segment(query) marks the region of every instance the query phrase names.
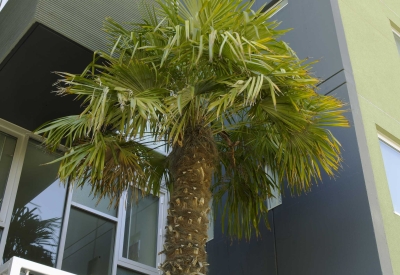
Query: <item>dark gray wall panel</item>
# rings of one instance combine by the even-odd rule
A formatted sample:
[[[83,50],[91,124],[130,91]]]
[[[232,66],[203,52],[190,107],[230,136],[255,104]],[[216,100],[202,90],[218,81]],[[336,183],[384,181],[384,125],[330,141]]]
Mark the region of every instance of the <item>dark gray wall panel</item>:
[[[93,53],[85,48],[71,41],[49,29],[37,23],[33,28],[28,35],[23,38],[12,53],[4,61],[0,66],[0,99],[0,118],[4,119],[32,131],[44,122],[59,117],[74,114],[78,114],[80,107],[78,102],[74,101],[72,97],[61,97],[51,92],[57,89],[52,84],[56,82],[59,77],[52,72],[61,71],[76,73],[80,73],[92,59]]]
[[[209,275],[223,275],[227,274],[232,275],[255,275],[257,274],[276,275],[276,265],[274,241],[273,211],[270,211],[269,218],[271,230],[267,229],[263,224],[261,227],[261,237],[257,238],[253,237],[250,241],[242,240],[238,241],[238,240],[233,241],[221,233],[221,222],[217,219],[214,230],[214,239],[207,243],[208,260],[210,264],[209,268],[210,272]]]
[[[277,255],[279,275],[312,275],[316,274],[333,275],[379,275],[381,271],[366,190],[354,128],[334,129],[334,133],[343,146],[343,168],[339,171],[337,179],[331,179],[327,176],[323,176],[323,182],[313,188],[312,192],[298,197],[292,197],[287,191],[283,200],[283,204],[275,209],[275,224],[277,251]],[[343,85],[332,93],[347,102],[347,86]],[[351,113],[348,114],[351,123]]]
[[[346,78],[344,70],[341,70],[333,75],[326,79],[318,85],[318,93],[326,95],[333,95],[336,89],[337,89],[343,85],[346,84]]]
[[[342,69],[342,64],[332,12],[331,6],[329,0],[288,0],[288,4],[271,19],[281,22],[280,28],[285,29],[293,28],[293,30],[284,35],[283,40],[288,43],[295,51],[300,58],[311,58],[311,60],[320,60],[320,62],[314,65],[314,73],[323,80],[331,76]]]
[[[334,180],[324,175],[322,182],[306,195],[292,197],[287,190],[282,205],[273,210],[274,222],[270,218],[273,232],[263,229],[263,234],[269,237],[262,240],[264,246],[252,245],[253,240],[249,243],[232,243],[216,234],[219,228],[215,228],[216,236],[208,247],[211,265],[211,275],[228,274],[320,275],[373,275],[382,274],[380,266],[370,211],[354,127],[346,129],[333,129],[334,134],[343,145],[343,166]],[[321,80],[318,93],[329,94],[348,102],[348,93],[330,1],[326,0],[289,0],[288,4],[272,18],[282,22],[280,28],[294,28],[282,38],[296,51],[300,58],[320,59],[319,63],[315,64],[313,71]],[[252,257],[247,255],[257,255],[258,263],[253,260],[252,264],[260,267],[253,269],[249,268]],[[277,268],[274,267],[274,250],[276,254]],[[352,124],[352,116],[350,111],[347,115]],[[268,267],[265,267],[261,258],[268,262]],[[271,237],[277,242],[275,251],[273,241]]]

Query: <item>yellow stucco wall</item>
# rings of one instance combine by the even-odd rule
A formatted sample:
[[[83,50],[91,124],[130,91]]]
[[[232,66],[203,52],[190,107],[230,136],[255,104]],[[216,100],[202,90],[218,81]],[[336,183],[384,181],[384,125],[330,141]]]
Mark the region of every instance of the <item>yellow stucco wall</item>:
[[[395,214],[387,181],[377,133],[383,130],[393,139],[400,140],[400,57],[397,49],[392,30],[392,23],[400,28],[400,0],[338,0],[356,86],[357,94],[366,135],[368,148],[371,159],[372,167],[387,240],[394,274],[400,275],[400,216]]]

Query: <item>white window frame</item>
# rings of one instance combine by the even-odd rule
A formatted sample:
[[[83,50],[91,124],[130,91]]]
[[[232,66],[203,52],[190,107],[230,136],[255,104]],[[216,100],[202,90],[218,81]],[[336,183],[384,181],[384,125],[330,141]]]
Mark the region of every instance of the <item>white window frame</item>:
[[[12,161],[8,178],[6,185],[2,207],[0,213],[0,225],[3,229],[3,231],[0,243],[0,261],[3,257],[4,251],[13,209],[17,191],[22,169],[24,159],[27,146],[31,133],[28,131],[22,128],[0,118],[0,131],[8,134],[16,138],[17,142]]]
[[[125,207],[127,192],[124,192],[117,211],[117,216],[115,217],[79,203],[73,201],[72,196],[74,191],[79,192],[70,186],[67,191],[67,195],[65,204],[63,221],[60,235],[59,244],[56,260],[56,268],[61,270],[71,206],[72,207],[81,210],[116,223],[116,229],[113,246],[114,250],[112,257],[113,258],[112,267],[112,275],[116,274],[118,266],[137,272],[152,275],[158,275],[162,272],[157,268],[165,259],[165,254],[157,255],[156,268],[145,265],[122,257],[126,211],[126,205]],[[42,137],[35,135],[30,131],[2,119],[0,119],[0,131],[16,138],[17,142],[6,186],[3,203],[0,213],[0,226],[3,230],[0,245],[0,260],[2,259],[5,247],[13,209],[20,179],[22,168],[29,139],[42,141]],[[163,187],[160,192],[159,199],[158,227],[157,246],[157,253],[163,250],[163,244],[165,240],[165,229],[169,196],[168,191]],[[66,150],[61,145],[59,150]]]
[[[400,32],[393,28],[392,29],[393,34],[399,38],[400,41]],[[399,56],[400,54],[399,48],[400,46],[396,41],[395,39],[395,43],[396,47],[398,50]]]
[[[13,193],[14,185],[18,184],[22,168],[23,161],[28,137],[27,138],[27,133],[25,133],[18,127],[10,123],[0,119],[0,131],[10,135],[10,136],[15,137],[17,141],[9,173],[8,179],[6,185],[4,196],[0,213],[0,226],[5,227],[5,223],[10,205],[11,200]]]
[[[126,216],[127,203],[128,197],[128,192],[124,192],[120,202],[121,207],[118,215],[120,217],[118,225],[116,242],[116,246],[115,248],[117,252],[114,259],[115,263],[116,263],[112,274],[116,274],[117,266],[119,266],[131,270],[150,275],[157,275],[162,274],[158,267],[165,259],[165,255],[161,254],[156,256],[156,267],[152,267],[126,258],[122,256],[123,252]],[[165,241],[165,229],[168,205],[169,198],[167,190],[161,189],[159,196],[158,230],[157,239],[157,253],[163,250],[163,244]]]
[[[0,213],[0,226],[3,230],[0,242],[0,263],[2,260],[11,220],[13,210],[17,193],[26,152],[29,140],[43,141],[42,137],[34,134],[30,131],[0,118],[0,131],[1,131],[17,138],[17,142],[6,186],[3,203]],[[58,150],[65,150],[64,146],[59,146]],[[58,266],[58,256],[56,262],[56,266]]]
[[[392,27],[392,32],[400,38],[400,32],[393,28]]]
[[[61,231],[58,251],[56,263],[56,268],[60,269],[62,268],[62,264],[65,247],[65,243],[66,239],[71,207],[86,212],[95,216],[103,218],[115,223],[116,225],[116,230],[114,240],[116,239],[117,235],[118,219],[118,215],[119,211],[117,211],[117,216],[115,217],[79,203],[72,201],[73,193],[75,191],[80,191],[78,190],[74,190],[71,184],[68,188],[68,192],[66,200],[64,215]],[[115,249],[114,252],[115,255]],[[113,265],[112,268],[113,271]]]
[[[387,136],[379,132],[378,135],[379,140],[380,140],[386,143],[394,149],[400,153],[400,145]],[[393,212],[397,215],[400,216],[400,213],[394,210]],[[383,156],[381,151],[382,161],[384,162]],[[389,188],[389,183],[387,184],[388,188]],[[386,172],[385,170],[385,174],[386,176]],[[392,195],[391,198],[392,199],[393,199]],[[393,206],[393,201],[392,204]],[[390,190],[389,191],[390,193]]]

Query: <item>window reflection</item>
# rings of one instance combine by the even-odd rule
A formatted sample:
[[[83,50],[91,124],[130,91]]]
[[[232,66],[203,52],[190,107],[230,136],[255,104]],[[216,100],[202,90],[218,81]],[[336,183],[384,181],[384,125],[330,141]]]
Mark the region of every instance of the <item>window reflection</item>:
[[[56,262],[60,232],[66,194],[66,189],[57,179],[57,175],[58,165],[43,165],[61,156],[58,154],[46,152],[37,142],[30,140],[27,147],[26,153],[11,220],[10,226],[3,258],[4,262],[15,256],[50,266],[55,266]]]
[[[117,269],[117,275],[145,275],[141,273],[140,273],[130,270],[123,268],[118,266]]]
[[[113,204],[110,208],[110,199],[108,198],[104,198],[98,202],[98,198],[94,197],[91,193],[91,188],[90,184],[85,184],[82,188],[76,187],[75,187],[72,198],[73,201],[89,207],[115,217],[117,216],[117,210]]]
[[[64,251],[62,269],[75,274],[82,275],[107,275],[111,274],[113,251],[113,247],[116,228],[115,223],[95,215],[73,208],[71,208]]]
[[[129,202],[126,215],[124,240],[123,251],[123,257],[149,266],[156,267],[157,243],[158,222],[159,204],[159,199],[154,196],[150,195],[143,198],[140,195],[138,203],[133,202]]]

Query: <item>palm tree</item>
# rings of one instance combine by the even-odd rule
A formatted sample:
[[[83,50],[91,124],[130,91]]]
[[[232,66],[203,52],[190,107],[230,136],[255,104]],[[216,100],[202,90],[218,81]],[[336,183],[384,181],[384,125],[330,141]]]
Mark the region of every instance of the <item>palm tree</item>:
[[[286,32],[276,29],[278,23],[268,21],[273,12],[252,11],[250,3],[234,0],[160,0],[155,8],[144,4],[143,23],[125,27],[110,19],[106,23],[106,30],[114,43],[110,53],[96,52],[93,61],[82,74],[60,73],[58,94],[63,95],[74,95],[83,102],[84,109],[81,114],[60,118],[45,124],[36,132],[45,136],[47,145],[54,150],[62,141],[69,149],[60,160],[59,178],[65,182],[70,179],[79,186],[90,180],[95,194],[100,197],[109,196],[118,202],[122,191],[135,186],[134,192],[158,193],[163,182],[167,184],[171,194],[164,251],[167,260],[159,267],[167,274],[207,274],[206,246],[209,203],[211,196],[217,206],[224,195],[226,199],[222,212],[227,221],[227,231],[229,235],[249,238],[254,232],[258,234],[259,222],[267,222],[266,199],[270,197],[273,188],[281,188],[281,182],[286,181],[293,193],[308,192],[313,182],[320,180],[322,172],[332,176],[340,166],[340,145],[328,128],[349,126],[343,114],[343,103],[333,97],[320,95],[315,92],[318,81],[310,72],[310,64],[298,59],[293,50],[279,38]],[[167,146],[169,154],[165,156],[146,146],[155,142]]]

